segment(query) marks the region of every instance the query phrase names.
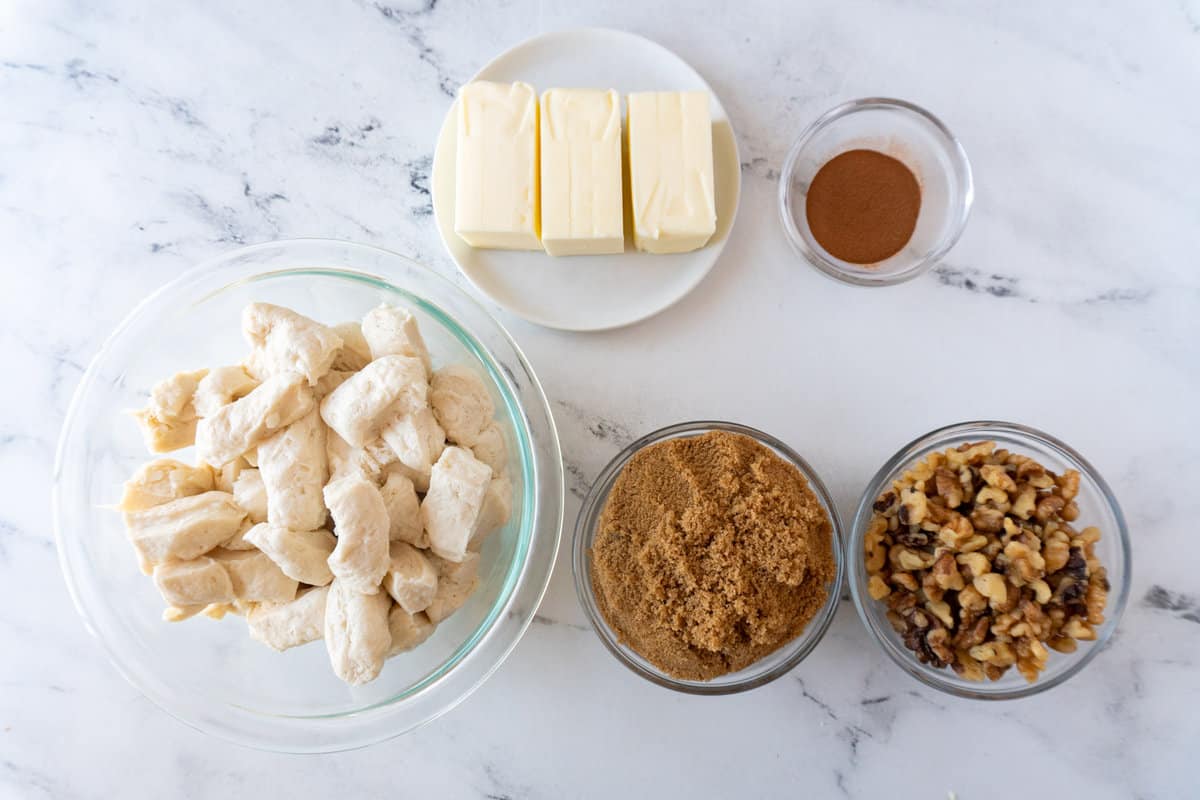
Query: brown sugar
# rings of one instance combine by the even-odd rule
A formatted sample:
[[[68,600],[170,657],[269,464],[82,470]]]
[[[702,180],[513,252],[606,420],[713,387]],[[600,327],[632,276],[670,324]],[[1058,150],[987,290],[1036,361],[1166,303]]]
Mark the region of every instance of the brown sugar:
[[[799,635],[826,601],[826,586],[835,576],[830,519],[800,472],[765,446],[743,435],[712,431],[699,436],[659,442],[636,453],[617,478],[605,505],[591,552],[594,593],[601,612],[622,641],[664,672],[681,679],[706,680],[747,667]]]

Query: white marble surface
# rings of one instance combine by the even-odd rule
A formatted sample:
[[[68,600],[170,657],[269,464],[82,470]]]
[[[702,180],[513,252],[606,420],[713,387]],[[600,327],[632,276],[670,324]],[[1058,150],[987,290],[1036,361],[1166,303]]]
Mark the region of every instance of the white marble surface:
[[[72,798],[328,795],[469,798],[804,796],[1165,798],[1200,794],[1194,759],[1200,736],[1200,606],[1195,527],[1200,515],[1200,273],[1195,255],[1200,208],[1200,3],[977,3],[951,10],[933,2],[707,2],[680,18],[669,3],[500,3],[252,2],[171,3],[11,0],[0,5],[0,344],[9,376],[0,401],[0,796]],[[49,520],[49,477],[60,420],[84,366],[106,334],[136,301],[198,260],[248,242],[309,234],[384,244],[452,274],[429,215],[428,172],[432,142],[453,90],[495,52],[542,30],[603,24],[643,33],[678,51],[714,83],[735,123],[745,160],[742,211],[725,254],[709,278],[679,306],[637,327],[600,335],[554,334],[501,315],[539,371],[558,417],[570,479],[569,517],[588,481],[628,437],[683,418],[723,417],[762,427],[791,443],[821,469],[846,516],[868,477],[900,444],[933,427],[967,418],[1002,417],[1043,427],[1079,447],[1109,479],[1124,505],[1135,539],[1134,593],[1113,646],[1075,680],[1039,698],[999,705],[958,701],[922,688],[886,661],[846,602],[820,649],[785,679],[740,697],[679,697],[642,682],[613,661],[585,625],[562,557],[538,621],[502,669],[462,707],[413,735],[346,755],[309,757],[267,755],[204,737],[161,713],[118,677],[76,617],[58,571]],[[978,192],[972,223],[944,266],[909,285],[871,292],[834,285],[789,253],[775,214],[776,169],[797,130],[832,104],[869,93],[906,97],[938,112],[961,137],[974,163]]]

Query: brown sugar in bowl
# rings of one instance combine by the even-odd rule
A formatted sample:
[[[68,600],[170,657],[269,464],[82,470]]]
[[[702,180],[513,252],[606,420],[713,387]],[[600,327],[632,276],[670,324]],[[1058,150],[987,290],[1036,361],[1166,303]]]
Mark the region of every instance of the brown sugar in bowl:
[[[624,666],[660,686],[696,694],[728,694],[760,686],[788,672],[809,654],[819,642],[835,614],[844,573],[841,523],[825,486],[808,463],[780,441],[758,430],[733,423],[704,421],[679,424],[651,433],[626,448],[602,471],[585,500],[577,520],[572,563],[578,597],[603,644]],[[606,508],[622,475],[639,454],[655,445],[714,435],[753,461],[756,451],[762,454],[758,477],[747,474],[738,512],[743,517],[738,526],[758,552],[753,556],[778,578],[798,584],[793,592],[768,591],[742,598],[743,604],[757,602],[774,614],[755,642],[730,636],[729,627],[738,614],[716,601],[719,591],[696,592],[690,601],[692,609],[678,617],[677,637],[671,634],[671,625],[633,625],[627,615],[614,614],[614,604],[630,609],[619,597],[615,604],[609,601],[623,546],[595,547],[607,522],[609,536],[636,521],[635,510]],[[790,522],[824,534],[810,552],[784,548],[766,538],[754,539],[755,514],[765,514],[759,522],[778,525],[782,517],[771,518],[765,502],[772,478],[762,470],[775,476],[792,474],[800,488],[784,506],[801,517]],[[706,565],[720,583],[722,567],[739,564],[739,556],[720,541],[710,542],[705,538],[704,509],[685,509],[693,535],[709,547]],[[674,558],[683,574],[696,568],[679,549],[685,545],[686,534],[664,537],[653,546],[640,548],[642,559]],[[650,579],[646,585],[654,592],[678,590],[671,580]],[[721,471],[721,463],[692,465],[714,477]],[[686,639],[699,647],[683,647],[671,638]],[[684,441],[672,448],[685,454],[690,442]],[[735,579],[720,590],[739,585]]]

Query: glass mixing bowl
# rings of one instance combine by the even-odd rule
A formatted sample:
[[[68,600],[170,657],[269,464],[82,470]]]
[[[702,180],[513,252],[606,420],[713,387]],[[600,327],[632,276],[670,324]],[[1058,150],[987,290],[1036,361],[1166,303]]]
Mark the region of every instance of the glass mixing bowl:
[[[121,673],[160,707],[196,728],[245,745],[290,752],[326,752],[361,746],[406,732],[453,708],[498,668],[529,625],[549,581],[560,538],[563,507],[561,454],[553,417],[533,371],[506,331],[466,294],[434,272],[402,256],[375,247],[321,240],[298,240],[249,246],[200,265],[144,300],[108,339],[86,372],[72,402],[60,439],[54,482],[55,529],[62,569],[79,613]],[[481,556],[480,585],[464,607],[442,623],[426,644],[389,660],[379,678],[363,687],[348,687],[333,675],[324,645],[317,642],[279,654],[249,637],[243,619],[232,615],[220,621],[199,618],[176,624],[162,622],[163,602],[150,578],[140,573],[119,514],[110,507],[120,499],[122,482],[150,457],[127,410],[142,406],[153,383],[180,370],[238,362],[247,350],[240,333],[240,309],[251,300],[285,305],[328,324],[357,319],[382,301],[406,307],[416,315],[435,364],[467,363],[486,377],[508,445],[514,509],[509,523],[486,540]],[[191,448],[167,456],[192,461]]]
[[[576,523],[573,545],[573,571],[577,594],[593,628],[607,649],[623,664],[635,673],[659,686],[686,693],[702,695],[725,695],[756,688],[782,676],[799,664],[821,641],[837,610],[844,576],[844,563],[842,527],[836,508],[825,486],[811,466],[793,450],[779,440],[753,428],[728,422],[697,421],[678,424],[651,433],[630,444],[606,466],[594,483],[583,503]],[[744,435],[757,441],[797,468],[807,481],[831,522],[832,552],[836,568],[834,580],[826,586],[826,600],[815,616],[798,636],[746,668],[706,681],[685,680],[668,675],[621,641],[598,607],[593,590],[591,549],[608,496],[618,476],[628,461],[644,447],[667,440],[701,435],[711,431],[723,431]]]
[[[1125,520],[1114,494],[1094,467],[1068,445],[1038,430],[1014,423],[984,421],[960,423],[933,431],[907,445],[886,462],[870,482],[858,506],[846,555],[851,593],[861,619],[885,652],[906,672],[928,686],[962,697],[991,700],[1027,697],[1057,686],[1078,673],[1102,651],[1118,625],[1128,599],[1131,577],[1131,545]],[[1107,571],[1110,588],[1104,623],[1097,629],[1097,640],[1079,643],[1075,652],[1067,654],[1051,650],[1047,666],[1035,683],[1029,684],[1013,667],[1000,680],[976,682],[959,677],[951,668],[940,669],[921,663],[907,647],[886,618],[887,604],[869,597],[864,552],[864,538],[873,513],[873,504],[898,476],[933,452],[982,441],[993,441],[1001,448],[1032,457],[1047,468],[1060,474],[1067,468],[1080,472],[1080,487],[1076,501],[1081,511],[1075,527],[1097,526],[1103,535],[1094,548]]]

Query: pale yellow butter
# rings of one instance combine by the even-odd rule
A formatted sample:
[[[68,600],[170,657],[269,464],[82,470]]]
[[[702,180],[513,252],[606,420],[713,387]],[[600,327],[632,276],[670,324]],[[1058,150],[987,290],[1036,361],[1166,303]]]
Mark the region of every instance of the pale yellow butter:
[[[524,83],[507,84],[477,81],[462,86],[458,98],[455,215],[455,231],[469,246],[483,248],[529,250],[540,250],[538,135],[538,102],[534,88]]]
[[[552,89],[542,93],[540,109],[541,207],[542,243],[547,253],[553,256],[622,253],[624,248],[622,202],[621,111],[619,94],[614,90],[584,89]]]
[[[686,92],[649,92],[631,93],[628,98],[628,137],[631,185],[631,205],[636,248],[651,253],[678,253],[698,249],[708,242],[716,229],[711,122],[708,93],[701,91]]]

